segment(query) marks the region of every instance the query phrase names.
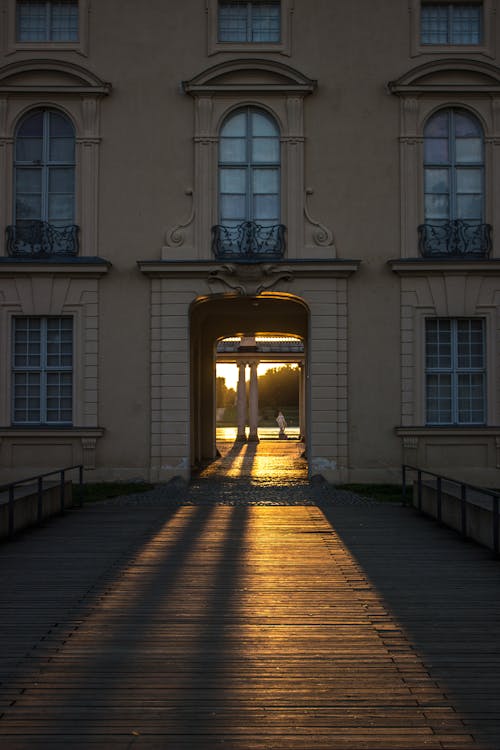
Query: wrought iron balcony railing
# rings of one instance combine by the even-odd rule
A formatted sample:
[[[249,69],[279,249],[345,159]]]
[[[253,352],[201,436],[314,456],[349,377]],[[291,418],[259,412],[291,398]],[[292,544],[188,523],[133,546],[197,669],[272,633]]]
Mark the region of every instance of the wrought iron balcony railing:
[[[423,257],[488,257],[492,247],[491,234],[491,225],[469,222],[462,220],[454,220],[441,223],[423,224],[418,227],[419,241],[419,251]]]
[[[265,226],[249,221],[242,223],[235,227],[220,225],[212,226],[212,250],[215,257],[220,260],[247,260],[251,261],[268,260],[278,260],[283,257],[285,246],[285,226],[281,224],[270,226]]]
[[[54,256],[76,256],[79,248],[78,239],[79,226],[73,225],[58,227],[43,221],[33,220],[27,220],[6,228],[7,250],[8,255],[12,257],[37,258],[46,258]]]

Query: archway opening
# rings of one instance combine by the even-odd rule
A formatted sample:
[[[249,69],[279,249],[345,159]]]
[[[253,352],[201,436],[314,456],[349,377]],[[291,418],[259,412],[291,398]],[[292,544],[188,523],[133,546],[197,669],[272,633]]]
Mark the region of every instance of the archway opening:
[[[219,454],[217,440],[255,442],[268,439],[273,440],[288,439],[306,442],[307,430],[307,353],[308,309],[301,299],[289,295],[265,293],[255,297],[237,296],[216,296],[197,300],[191,308],[191,459],[193,468],[215,459]],[[281,398],[277,394],[275,405],[267,399],[259,405],[259,374],[263,377],[267,369],[281,370],[286,367],[297,372],[297,394],[292,404],[278,403]],[[224,436],[221,432],[217,433],[217,416],[222,406],[218,401],[217,365],[237,369],[237,376],[228,379],[233,391],[232,425],[224,425],[233,429]],[[280,426],[275,420],[279,409],[290,422],[285,429],[285,435],[280,436]]]

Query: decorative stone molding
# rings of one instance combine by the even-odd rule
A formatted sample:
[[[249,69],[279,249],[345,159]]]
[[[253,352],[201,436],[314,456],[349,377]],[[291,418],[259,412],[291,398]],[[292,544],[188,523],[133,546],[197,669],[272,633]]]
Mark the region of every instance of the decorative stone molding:
[[[417,450],[419,442],[417,437],[404,436],[402,439],[403,448],[406,450]]]
[[[230,290],[244,296],[256,296],[265,291],[269,291],[284,283],[292,281],[294,277],[292,268],[270,264],[226,264],[209,273],[208,283],[214,293]]]
[[[311,230],[309,239],[312,239],[312,244],[321,247],[331,247],[334,255],[335,253],[335,245],[332,231],[323,224],[313,218],[310,212],[308,204],[308,197],[314,194],[313,188],[306,188],[305,192],[304,209],[304,215],[308,223]],[[310,244],[306,240],[306,246]],[[307,233],[307,226],[306,228],[306,235]]]
[[[195,203],[193,194],[194,192],[192,188],[187,188],[184,195],[191,197],[191,209],[188,219],[184,222],[178,224],[166,232],[165,237],[165,241],[166,245],[162,248],[162,258],[165,259],[175,257],[175,249],[182,247],[184,256],[187,251],[192,250],[193,244],[193,233],[192,229],[195,216]],[[173,247],[174,252],[170,251]]]

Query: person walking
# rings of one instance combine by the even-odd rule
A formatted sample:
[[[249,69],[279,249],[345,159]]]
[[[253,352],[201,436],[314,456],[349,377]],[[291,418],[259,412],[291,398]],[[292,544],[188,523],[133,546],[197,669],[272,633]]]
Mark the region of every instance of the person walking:
[[[279,439],[287,439],[286,431],[287,424],[286,419],[280,409],[276,417],[276,421],[279,427]]]

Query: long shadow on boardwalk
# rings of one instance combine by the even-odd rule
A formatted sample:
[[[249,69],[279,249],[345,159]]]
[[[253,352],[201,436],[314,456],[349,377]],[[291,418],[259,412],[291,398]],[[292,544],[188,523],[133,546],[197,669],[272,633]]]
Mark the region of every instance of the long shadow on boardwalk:
[[[355,558],[397,621],[404,629],[422,658],[431,676],[459,711],[466,725],[477,732],[482,741],[495,750],[500,748],[500,564],[488,551],[472,543],[463,542],[455,532],[441,528],[433,521],[404,508],[375,504],[365,506],[339,507],[321,507],[324,513],[349,551]]]

